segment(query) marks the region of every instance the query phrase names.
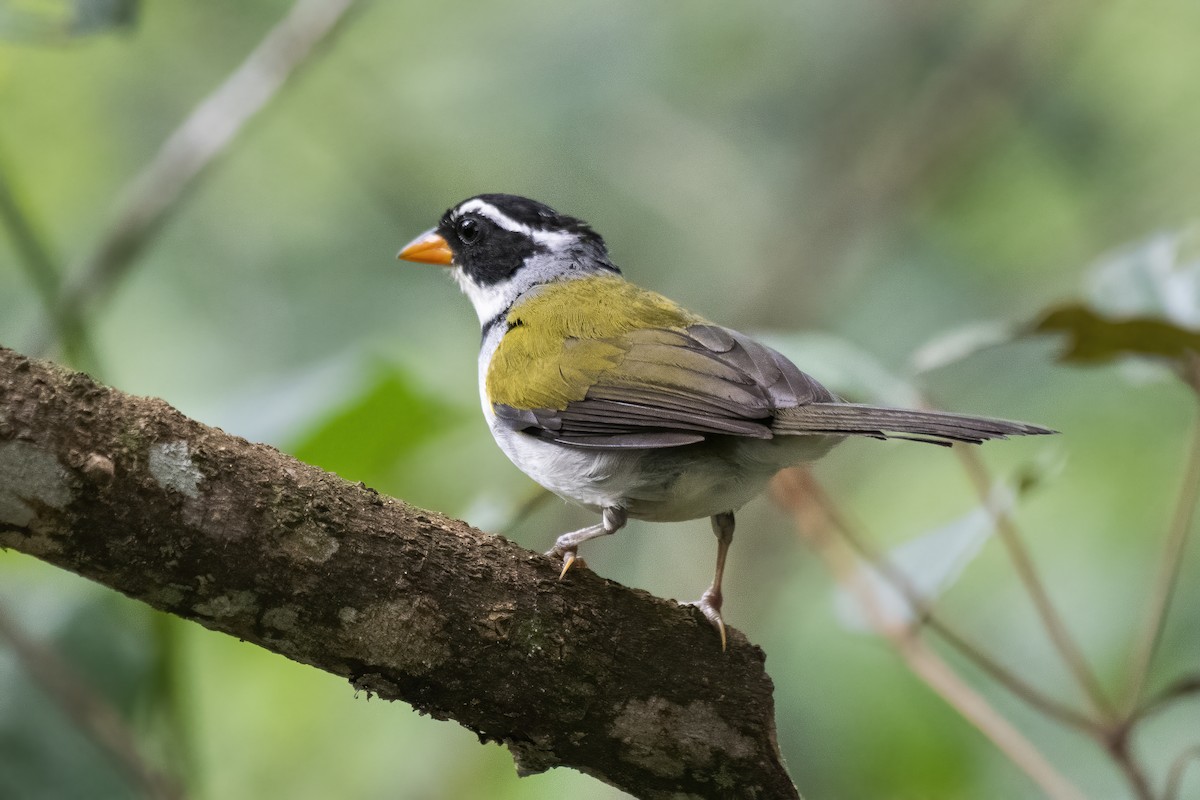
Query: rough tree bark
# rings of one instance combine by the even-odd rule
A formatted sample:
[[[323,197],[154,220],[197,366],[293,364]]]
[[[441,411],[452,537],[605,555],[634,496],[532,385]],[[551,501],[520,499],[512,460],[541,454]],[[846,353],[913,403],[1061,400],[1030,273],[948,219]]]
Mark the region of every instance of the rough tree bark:
[[[523,774],[567,765],[640,797],[798,798],[776,747],[771,681],[764,672],[764,654],[734,631],[723,654],[711,628],[698,612],[613,583],[580,568],[560,583],[551,560],[458,521],[419,509],[185,417],[160,400],[135,397],[96,384],[89,377],[0,348],[0,544],[79,573],[152,606],[348,679],[355,689],[406,702],[438,719],[454,719],[486,740],[505,743]]]

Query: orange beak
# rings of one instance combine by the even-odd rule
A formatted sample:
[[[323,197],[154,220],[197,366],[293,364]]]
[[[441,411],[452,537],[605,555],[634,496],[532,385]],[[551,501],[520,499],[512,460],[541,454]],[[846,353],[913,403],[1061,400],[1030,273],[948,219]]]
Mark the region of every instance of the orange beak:
[[[432,229],[407,244],[397,255],[398,259],[413,262],[433,264],[443,266],[451,266],[453,259],[453,254],[446,240]]]

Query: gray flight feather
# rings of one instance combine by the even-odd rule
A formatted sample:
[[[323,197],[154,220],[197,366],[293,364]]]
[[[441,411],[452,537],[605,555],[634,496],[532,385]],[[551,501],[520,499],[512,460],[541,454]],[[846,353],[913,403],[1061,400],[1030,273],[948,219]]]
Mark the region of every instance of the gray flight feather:
[[[975,443],[1012,436],[1054,434],[1053,430],[1021,422],[941,412],[899,409],[845,403],[817,403],[779,410],[772,426],[773,433],[798,435],[809,434],[848,434],[872,436],[879,438],[905,438],[905,434],[933,438],[932,443],[945,444],[955,441]]]

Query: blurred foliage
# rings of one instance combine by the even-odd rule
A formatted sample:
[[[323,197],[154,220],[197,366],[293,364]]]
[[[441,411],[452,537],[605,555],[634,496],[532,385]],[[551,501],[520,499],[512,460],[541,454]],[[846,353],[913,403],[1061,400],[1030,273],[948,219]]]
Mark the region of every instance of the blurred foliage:
[[[1172,364],[1178,371],[1200,350],[1200,258],[1188,261],[1183,253],[1184,237],[1177,235],[1162,235],[1107,257],[1088,273],[1084,302],[1071,303],[1049,309],[1031,326],[1034,333],[1063,333],[1067,343],[1061,357],[1066,361],[1095,362],[1130,356],[1150,357]]]
[[[1009,481],[997,482],[991,489],[985,502],[981,502],[961,516],[896,545],[880,555],[883,561],[906,578],[908,588],[931,607],[935,607],[939,598],[959,579],[972,560],[979,556],[984,545],[995,532],[997,517],[1012,515],[1019,500],[1032,490],[1040,487],[1062,469],[1061,453],[1048,449],[1041,452],[1042,457],[1027,464]],[[869,592],[875,596],[878,606],[877,610],[884,618],[911,624],[918,617],[908,597],[876,567],[863,562],[858,565],[859,581],[864,581]],[[850,587],[844,584],[837,587],[834,600],[836,613],[844,626],[853,631],[867,632],[871,629]]]
[[[362,481],[374,485],[387,485],[395,482],[390,470],[411,458],[418,447],[460,423],[465,414],[456,404],[439,401],[435,396],[419,394],[403,371],[380,366],[368,386],[353,397],[345,407],[333,410],[289,449],[299,459],[337,473],[348,480]]]
[[[460,199],[483,190],[524,193],[594,223],[629,277],[729,326],[778,332],[772,340],[820,378],[859,400],[934,398],[947,408],[1030,420],[1064,431],[1061,441],[994,444],[982,451],[995,474],[1013,474],[1052,446],[1068,453],[1061,475],[1017,510],[1051,592],[1108,686],[1119,686],[1177,483],[1192,398],[1175,383],[1133,381],[1122,364],[1073,371],[1053,364],[1057,343],[1015,336],[1049,307],[1080,307],[1109,320],[1140,314],[1194,335],[1197,286],[1187,269],[1154,267],[1172,236],[1120,249],[1200,217],[1194,147],[1200,124],[1200,5],[1188,0],[1037,3],[707,2],[668,10],[639,2],[451,1],[434,4],[368,3],[224,155],[89,324],[101,379],[130,392],[162,396],[189,415],[252,439],[269,441],[390,494],[497,525],[525,502],[533,486],[496,451],[475,408],[477,326],[468,305],[439,271],[396,264],[395,249]],[[345,683],[189,624],[163,625],[148,610],[15,554],[0,553],[0,600],[129,716],[152,759],[185,777],[191,797],[609,798],[617,792],[569,771],[518,780],[506,753],[457,727],[358,696]],[[97,241],[128,184],[178,122],[229,73],[289,6],[282,0],[150,4],[0,0],[0,183],[61,275]],[[1031,783],[872,640],[845,631],[830,610],[830,582],[771,505],[758,500],[743,510],[727,576],[726,618],[766,649],[777,688],[779,741],[798,785],[811,797],[1031,797]],[[968,516],[978,504],[956,461],[938,448],[861,441],[843,446],[817,468],[822,481],[887,549]],[[0,649],[0,796],[121,798],[134,792]],[[1079,694],[1045,641],[1001,550],[985,541],[937,606],[1017,671],[1067,700]],[[707,582],[714,544],[705,521],[675,525],[636,525],[587,551],[593,570],[660,595],[692,599]],[[983,691],[1092,797],[1121,797],[1122,779],[1085,740],[1066,736],[995,687]],[[24,245],[0,236],[0,344],[25,349],[47,326]],[[1162,685],[1200,664],[1200,590],[1193,546],[1151,682]],[[1162,305],[1106,306],[1084,268],[1101,254],[1131,275],[1153,277]],[[1137,744],[1154,775],[1197,730],[1194,703],[1152,720]],[[588,516],[557,502],[536,507],[510,536],[538,551]],[[139,11],[120,35],[59,35],[128,20],[118,10]],[[1200,777],[1191,772],[1181,796],[1200,796]]]
[[[61,40],[70,37],[96,33],[110,29],[134,25],[139,7],[138,0],[6,0],[0,7],[0,39],[23,41]]]

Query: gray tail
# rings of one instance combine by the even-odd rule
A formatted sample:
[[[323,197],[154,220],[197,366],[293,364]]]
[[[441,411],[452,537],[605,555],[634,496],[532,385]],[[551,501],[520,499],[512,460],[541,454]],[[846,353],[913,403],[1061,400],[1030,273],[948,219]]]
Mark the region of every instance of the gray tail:
[[[890,408],[846,403],[812,403],[779,410],[771,427],[773,432],[792,435],[812,434],[859,435],[882,439],[895,438],[909,439],[947,446],[954,442],[979,443],[993,439],[1002,439],[1012,436],[1055,434],[1053,430],[1021,422],[940,412]]]

